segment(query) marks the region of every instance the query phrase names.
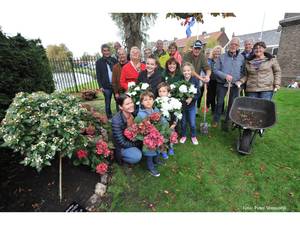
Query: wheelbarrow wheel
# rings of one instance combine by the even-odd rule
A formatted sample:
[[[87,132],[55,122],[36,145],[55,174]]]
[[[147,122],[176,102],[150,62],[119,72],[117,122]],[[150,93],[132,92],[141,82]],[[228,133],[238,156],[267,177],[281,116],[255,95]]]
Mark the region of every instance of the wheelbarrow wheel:
[[[249,129],[244,129],[239,144],[239,149],[238,151],[242,154],[250,154],[251,147],[252,131]]]

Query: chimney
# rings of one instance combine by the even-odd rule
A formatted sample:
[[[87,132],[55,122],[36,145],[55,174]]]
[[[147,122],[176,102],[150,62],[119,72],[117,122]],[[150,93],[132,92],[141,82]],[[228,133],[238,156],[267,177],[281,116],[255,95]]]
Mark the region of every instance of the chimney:
[[[204,31],[203,30],[202,35],[207,35],[207,33],[208,32]]]
[[[233,31],[232,36],[233,37],[235,37],[235,33]]]
[[[220,30],[220,31],[224,33],[225,31],[225,27],[221,27]]]

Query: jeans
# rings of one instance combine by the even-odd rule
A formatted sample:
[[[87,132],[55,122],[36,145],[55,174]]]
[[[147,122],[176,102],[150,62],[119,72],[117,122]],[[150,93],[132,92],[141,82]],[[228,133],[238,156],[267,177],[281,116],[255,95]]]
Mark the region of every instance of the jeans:
[[[191,107],[183,109],[182,113],[181,128],[181,135],[184,137],[186,137],[187,122],[189,123],[191,133],[191,137],[196,137],[196,107],[195,105]]]
[[[223,86],[225,85],[217,82],[217,91],[216,89],[217,95],[217,102],[216,109],[214,115],[214,119],[213,117],[214,122],[219,122],[221,118],[222,111],[224,102],[224,99],[227,93],[228,88]],[[225,122],[227,122],[229,119],[229,112],[231,108],[233,101],[238,95],[238,91],[239,91],[237,87],[233,85],[230,90],[230,95],[228,104],[225,118]]]
[[[111,100],[113,92],[113,90],[111,89],[103,89],[103,93],[105,100],[105,109],[106,115],[108,118],[108,119],[112,118],[111,104]]]
[[[247,92],[246,95],[248,97],[263,98],[261,99],[271,100],[273,95],[273,91],[263,91],[261,92]]]
[[[121,152],[122,157],[123,161],[127,163],[134,164],[138,163],[141,159],[142,157],[142,153],[140,149],[139,151],[139,149],[135,147],[131,147],[131,148],[122,149]]]

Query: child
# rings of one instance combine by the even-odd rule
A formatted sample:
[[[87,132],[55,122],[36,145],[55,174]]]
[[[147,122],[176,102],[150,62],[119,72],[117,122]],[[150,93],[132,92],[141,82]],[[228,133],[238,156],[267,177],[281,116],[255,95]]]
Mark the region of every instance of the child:
[[[157,88],[159,97],[170,97],[170,91],[171,91],[170,87],[167,83],[163,82],[159,84]],[[166,152],[162,152],[162,156],[164,159],[168,159],[168,154],[170,155],[174,155],[175,153],[174,154],[173,144],[170,143],[168,153]],[[171,125],[170,128],[173,131],[177,124],[178,119],[173,115],[171,115],[171,119],[169,123]]]
[[[140,102],[141,106],[138,112],[137,117],[141,119],[143,119],[149,116],[153,113],[155,112],[159,112],[158,108],[153,109],[154,101],[154,95],[151,91],[146,91],[141,94],[140,98]],[[156,169],[154,165],[155,164],[160,164],[159,159],[158,161],[159,151],[157,150],[145,150],[147,151],[143,151],[143,155],[146,156],[147,160],[147,167],[151,175],[155,176],[156,177],[160,176],[160,174]],[[162,121],[163,117],[161,117]]]
[[[156,58],[155,59],[152,55],[148,57],[146,61],[146,70],[141,72],[140,73],[138,78],[137,81],[138,85],[140,83],[148,83],[150,86],[151,92],[154,93],[155,97],[157,97],[157,85],[163,81],[163,79],[160,73],[157,68],[158,68],[159,63]]]
[[[195,106],[196,101],[199,96],[199,81],[194,77],[192,77],[192,72],[193,74],[194,69],[193,65],[191,63],[185,62],[182,67],[182,71],[184,76],[184,79],[194,85],[197,90],[197,94],[195,94],[193,98],[189,98],[184,101],[182,106],[183,110],[182,112],[181,129],[182,133],[181,131],[182,136],[180,140],[180,143],[185,143],[186,139],[187,118],[188,119],[188,123],[190,127],[191,134],[191,138],[192,142],[194,145],[198,145],[198,141],[196,137],[196,104]]]

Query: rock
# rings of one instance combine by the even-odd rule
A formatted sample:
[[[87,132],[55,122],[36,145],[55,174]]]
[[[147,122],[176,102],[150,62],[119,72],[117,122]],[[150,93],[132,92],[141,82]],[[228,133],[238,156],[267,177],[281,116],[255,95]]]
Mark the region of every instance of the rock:
[[[100,199],[99,195],[95,194],[93,194],[88,201],[88,205],[93,205],[97,203]]]
[[[101,176],[101,183],[103,184],[107,184],[108,179],[108,175],[106,174],[105,174]]]
[[[105,185],[101,183],[97,183],[95,187],[95,194],[96,194],[102,197],[105,193],[106,191],[106,187],[107,189],[106,185]]]

